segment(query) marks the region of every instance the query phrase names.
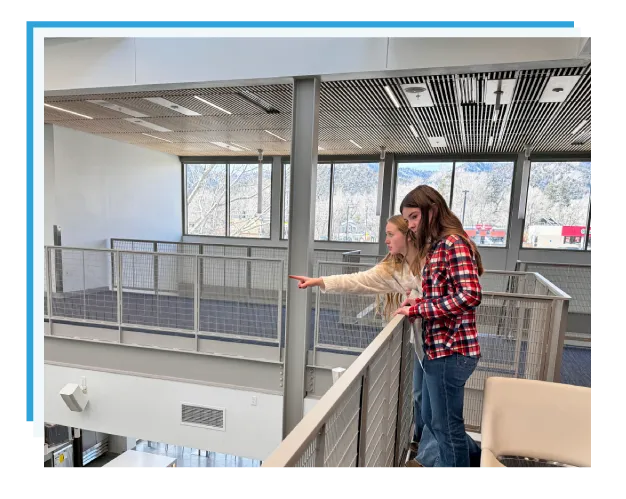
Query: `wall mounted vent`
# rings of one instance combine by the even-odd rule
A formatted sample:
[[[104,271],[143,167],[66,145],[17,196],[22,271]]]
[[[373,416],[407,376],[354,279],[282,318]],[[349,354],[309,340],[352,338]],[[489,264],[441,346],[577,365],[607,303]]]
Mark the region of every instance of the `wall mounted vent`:
[[[181,407],[181,423],[186,425],[204,427],[214,429],[225,430],[225,413],[224,409],[206,407],[183,403]]]

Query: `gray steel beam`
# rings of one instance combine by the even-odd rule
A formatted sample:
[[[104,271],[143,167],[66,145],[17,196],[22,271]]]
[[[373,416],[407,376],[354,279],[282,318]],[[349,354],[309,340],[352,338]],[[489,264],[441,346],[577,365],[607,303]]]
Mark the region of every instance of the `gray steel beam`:
[[[387,153],[385,157],[382,190],[381,213],[380,218],[379,241],[379,245],[378,254],[382,255],[387,253],[387,248],[385,242],[386,233],[385,229],[387,220],[393,212],[392,200],[393,196],[392,189],[392,175],[394,168],[395,156],[391,153]]]
[[[280,241],[282,234],[282,198],[282,160],[281,156],[274,156],[272,159],[272,168],[271,203],[270,239],[277,242]]]
[[[294,79],[291,161],[288,263],[288,274],[293,275],[312,275],[313,237],[314,233],[316,180],[318,141],[320,89],[320,77]],[[287,290],[285,356],[284,377],[283,418],[283,436],[288,435],[302,419],[304,410],[307,340],[310,333],[310,314],[312,302],[311,290],[303,292],[297,288],[297,281],[290,279]]]

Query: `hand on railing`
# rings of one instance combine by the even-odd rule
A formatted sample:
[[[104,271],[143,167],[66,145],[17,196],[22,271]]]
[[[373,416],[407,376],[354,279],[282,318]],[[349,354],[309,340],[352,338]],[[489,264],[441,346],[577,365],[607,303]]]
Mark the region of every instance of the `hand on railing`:
[[[309,287],[313,287],[318,286],[325,290],[324,282],[322,278],[312,278],[304,276],[297,276],[289,275],[289,278],[294,279],[299,281],[298,288],[305,289]]]

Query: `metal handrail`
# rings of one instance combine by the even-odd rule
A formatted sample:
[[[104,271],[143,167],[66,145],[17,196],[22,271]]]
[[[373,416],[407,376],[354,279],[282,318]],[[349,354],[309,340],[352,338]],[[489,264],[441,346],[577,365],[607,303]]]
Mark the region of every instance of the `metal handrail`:
[[[342,401],[344,396],[356,383],[360,383],[362,377],[376,355],[387,346],[398,327],[403,327],[404,316],[396,316],[389,323],[342,375],[290,433],[273,453],[263,462],[263,467],[286,467],[293,466],[307,447],[317,438],[318,433],[329,417]]]

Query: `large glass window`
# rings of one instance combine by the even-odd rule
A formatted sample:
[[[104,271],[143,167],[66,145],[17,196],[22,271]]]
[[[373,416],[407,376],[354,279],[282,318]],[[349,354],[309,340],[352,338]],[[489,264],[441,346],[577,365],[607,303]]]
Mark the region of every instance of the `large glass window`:
[[[446,162],[444,163],[398,163],[395,196],[395,209],[394,214],[400,214],[400,205],[403,199],[411,190],[419,185],[428,185],[438,190],[449,204],[450,200],[453,162]]]
[[[261,203],[259,207],[259,165],[255,163],[245,164],[189,164],[185,165],[186,187],[186,204],[187,234],[197,235],[257,238],[270,238],[271,201],[271,163],[263,163],[261,174]]]
[[[376,213],[379,163],[342,163],[340,164],[318,164],[317,169],[316,203],[314,236],[317,241],[336,241],[377,242],[380,218]],[[283,184],[283,238],[288,238],[290,164],[284,165]]]
[[[504,247],[507,241],[507,233],[514,166],[514,162],[470,162],[404,163],[400,162],[397,167],[397,174],[395,196],[395,213],[400,213],[400,205],[405,195],[419,185],[428,185],[439,191],[462,222],[466,232],[478,245]],[[450,192],[454,184],[454,193]]]
[[[588,230],[587,225],[590,205],[591,179],[591,162],[532,162],[529,181],[523,242],[523,248],[561,249],[580,250],[585,249],[585,237]]]
[[[477,245],[502,247],[506,246],[514,166],[514,162],[456,162],[454,170],[454,189],[452,207],[453,212],[459,217],[468,236],[472,238]]]

